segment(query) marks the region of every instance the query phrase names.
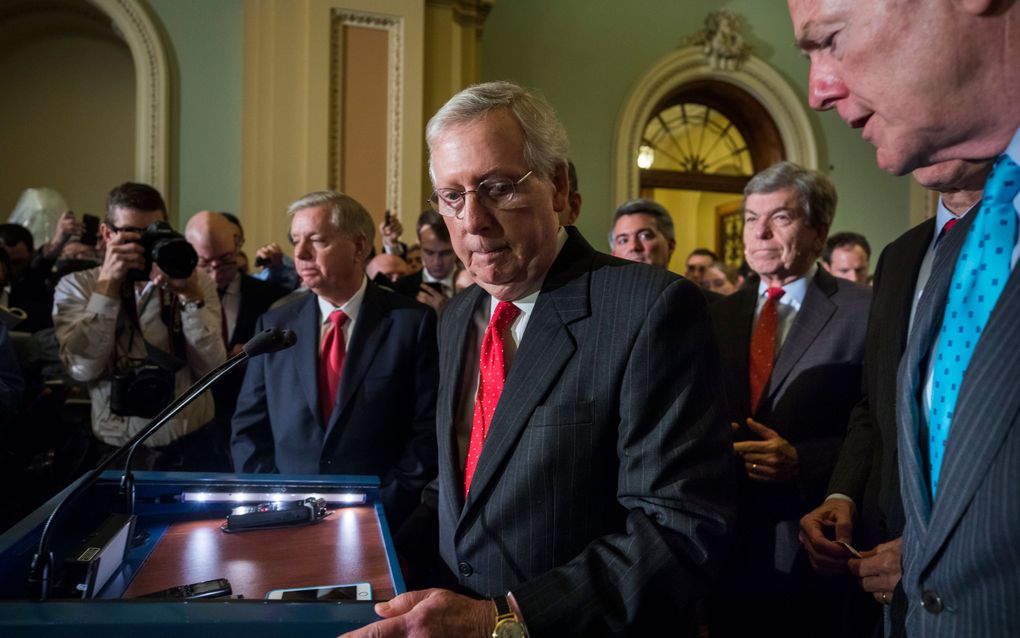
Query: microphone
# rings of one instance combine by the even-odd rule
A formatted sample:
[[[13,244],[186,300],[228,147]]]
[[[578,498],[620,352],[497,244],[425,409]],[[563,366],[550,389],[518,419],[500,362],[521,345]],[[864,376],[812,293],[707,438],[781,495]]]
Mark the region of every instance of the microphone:
[[[128,515],[133,514],[134,502],[134,483],[130,468],[132,455],[137,446],[148,438],[219,379],[234,368],[252,357],[290,347],[296,343],[297,337],[293,331],[285,329],[267,328],[248,341],[241,351],[201,378],[170,404],[120,448],[89,472],[75,488],[57,504],[44,525],[36,552],[31,563],[29,578],[30,596],[45,601],[49,594],[53,557],[49,549],[50,539],[55,519],[65,509],[67,504],[77,498],[96,482],[105,470],[126,452],[125,472],[121,481],[121,492]]]

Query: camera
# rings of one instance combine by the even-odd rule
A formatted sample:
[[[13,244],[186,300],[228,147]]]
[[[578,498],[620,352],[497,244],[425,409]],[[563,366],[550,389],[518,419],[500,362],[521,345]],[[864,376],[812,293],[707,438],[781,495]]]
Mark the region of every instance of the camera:
[[[111,411],[116,415],[153,418],[173,400],[175,391],[175,380],[174,373],[164,369],[148,360],[144,360],[136,366],[121,368],[114,372],[111,385]]]
[[[138,240],[144,249],[145,265],[144,270],[129,270],[128,279],[132,281],[147,281],[154,261],[171,279],[181,279],[189,277],[195,269],[198,259],[197,253],[181,234],[173,230],[168,223],[160,221],[149,225]]]

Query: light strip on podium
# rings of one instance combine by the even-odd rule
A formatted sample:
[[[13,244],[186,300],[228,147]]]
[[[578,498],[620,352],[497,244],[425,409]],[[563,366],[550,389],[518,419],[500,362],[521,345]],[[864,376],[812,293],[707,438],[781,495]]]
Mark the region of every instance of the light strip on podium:
[[[181,497],[181,502],[234,503],[251,503],[280,502],[290,500],[303,500],[309,498],[323,498],[328,504],[345,505],[363,505],[367,503],[367,495],[363,493],[328,493],[324,494],[291,492],[283,493],[278,492],[264,493],[238,492],[182,492]]]

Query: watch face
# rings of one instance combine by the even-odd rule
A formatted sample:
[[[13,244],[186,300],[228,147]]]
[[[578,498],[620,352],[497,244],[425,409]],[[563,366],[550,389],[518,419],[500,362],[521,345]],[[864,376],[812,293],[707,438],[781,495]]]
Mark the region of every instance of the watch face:
[[[495,638],[527,638],[527,635],[522,625],[518,622],[514,620],[505,620],[498,623],[492,635]]]

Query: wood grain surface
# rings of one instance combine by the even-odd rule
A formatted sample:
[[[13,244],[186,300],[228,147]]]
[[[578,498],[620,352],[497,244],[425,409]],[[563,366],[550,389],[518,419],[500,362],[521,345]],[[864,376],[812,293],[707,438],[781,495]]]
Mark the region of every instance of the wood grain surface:
[[[372,507],[339,508],[320,523],[304,527],[252,531],[227,534],[219,529],[225,518],[183,522],[171,525],[139,570],[123,597],[130,598],[172,587],[220,578],[229,580],[234,594],[241,594],[247,599],[262,599],[272,589],[308,587],[363,582],[371,582],[374,600],[389,600],[394,594],[378,520]]]

